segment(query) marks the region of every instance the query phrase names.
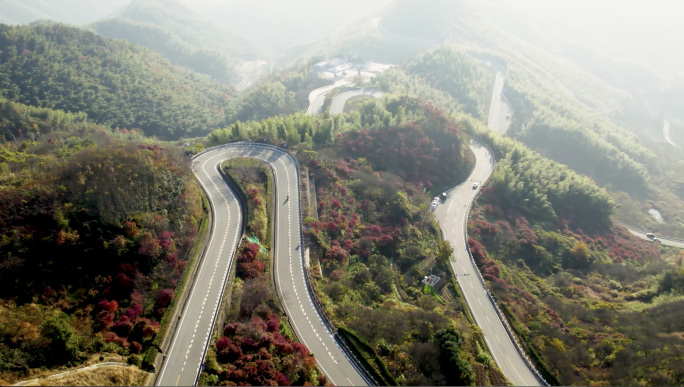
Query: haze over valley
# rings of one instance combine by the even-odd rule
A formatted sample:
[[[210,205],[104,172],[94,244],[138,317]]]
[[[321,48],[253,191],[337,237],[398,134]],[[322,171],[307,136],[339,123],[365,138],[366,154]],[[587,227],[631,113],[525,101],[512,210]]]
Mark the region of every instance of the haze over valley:
[[[327,2],[308,0],[0,0],[0,384],[134,385],[684,385],[684,268],[684,51],[678,49],[684,6],[670,1],[390,0]]]

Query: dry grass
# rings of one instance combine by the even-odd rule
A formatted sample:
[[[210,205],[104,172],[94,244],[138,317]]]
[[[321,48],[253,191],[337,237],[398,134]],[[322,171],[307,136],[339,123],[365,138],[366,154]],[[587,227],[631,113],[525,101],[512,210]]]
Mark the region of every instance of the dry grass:
[[[105,386],[126,385],[143,385],[146,379],[149,374],[135,367],[125,366],[109,366],[79,371],[78,370],[85,367],[105,362],[113,362],[126,363],[126,357],[115,354],[107,353],[93,355],[85,362],[78,367],[70,369],[65,368],[48,370],[34,370],[22,380],[31,380],[25,386],[73,385],[101,385]],[[0,385],[7,385],[20,382],[16,380],[13,381],[0,379]],[[69,374],[51,378],[50,376],[76,370],[76,372]]]
[[[25,385],[27,386],[139,386],[144,384],[148,374],[134,366],[106,366],[98,368],[80,371],[58,377],[46,378]]]

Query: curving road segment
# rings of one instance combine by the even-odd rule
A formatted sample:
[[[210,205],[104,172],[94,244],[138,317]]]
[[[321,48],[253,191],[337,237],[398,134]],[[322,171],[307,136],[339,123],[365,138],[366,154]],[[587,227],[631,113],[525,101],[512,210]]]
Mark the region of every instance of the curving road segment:
[[[235,194],[223,179],[219,171],[222,161],[238,157],[250,157],[264,161],[270,165],[275,176],[274,263],[274,274],[277,290],[290,322],[298,338],[316,357],[317,363],[333,384],[340,385],[364,385],[368,384],[339,347],[333,335],[326,327],[312,301],[307,283],[302,250],[298,169],[293,157],[279,148],[254,143],[235,143],[211,148],[197,155],[193,160],[193,170],[208,196],[214,216],[214,223],[208,248],[179,326],[157,382],[158,385],[191,385],[196,383],[211,333],[226,281],[241,234],[241,209]]]
[[[382,97],[386,93],[376,89],[356,88],[358,89],[348,90],[343,92],[335,96],[332,102],[329,110],[330,114],[342,114],[344,110],[344,107],[349,99],[357,96],[366,95],[378,99]]]
[[[348,81],[344,80],[339,80],[332,84],[311,91],[308,97],[309,105],[307,110],[306,115],[317,115],[322,113],[322,109],[325,101],[325,98],[328,93],[336,88],[345,86],[352,85],[352,83]]]
[[[451,263],[452,270],[462,289],[462,293],[477,324],[483,332],[485,341],[499,367],[507,378],[515,385],[532,386],[540,385],[536,377],[529,368],[525,360],[518,351],[515,344],[503,324],[474,263],[470,257],[465,237],[467,219],[471,203],[479,191],[480,184],[488,179],[494,168],[494,157],[486,147],[473,139],[470,145],[476,157],[476,164],[474,170],[465,182],[447,191],[447,198],[444,203],[438,205],[434,212],[442,230],[445,239],[449,241],[454,251]],[[473,188],[473,183],[478,183],[478,188]]]
[[[514,385],[533,386],[540,386],[540,381],[529,367],[528,362],[504,325],[503,317],[498,314],[498,309],[486,288],[478,269],[470,256],[466,240],[466,228],[470,207],[482,184],[487,181],[495,166],[494,156],[487,147],[478,141],[472,140],[470,145],[476,158],[476,164],[471,174],[465,182],[447,191],[447,199],[435,209],[434,214],[440,224],[445,239],[449,241],[454,251],[452,259],[450,263],[454,274],[461,287],[463,295],[476,323],[483,332],[484,339],[494,359],[504,374]],[[511,111],[503,96],[504,79],[502,66],[489,63],[495,69],[495,81],[493,87],[488,119],[489,130],[504,134],[510,125]]]
[[[684,240],[669,237],[658,235],[656,235],[662,245],[684,249]],[[646,231],[635,228],[622,223],[619,223],[623,226],[628,229],[629,232],[638,237],[646,241],[653,242],[653,240],[647,236],[648,232]]]

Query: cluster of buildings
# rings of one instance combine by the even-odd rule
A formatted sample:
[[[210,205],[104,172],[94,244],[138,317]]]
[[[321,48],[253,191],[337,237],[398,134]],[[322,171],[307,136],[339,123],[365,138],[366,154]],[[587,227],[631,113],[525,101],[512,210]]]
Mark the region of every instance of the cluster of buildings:
[[[368,79],[395,66],[391,64],[384,64],[364,61],[354,57],[347,57],[340,55],[328,60],[319,62],[313,65],[314,69],[319,77],[332,80],[350,77],[362,76]]]

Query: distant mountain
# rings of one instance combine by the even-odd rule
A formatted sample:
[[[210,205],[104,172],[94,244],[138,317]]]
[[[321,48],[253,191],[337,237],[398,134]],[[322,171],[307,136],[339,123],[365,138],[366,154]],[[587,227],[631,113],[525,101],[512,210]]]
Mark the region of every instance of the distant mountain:
[[[88,23],[102,18],[111,17],[120,12],[126,7],[131,0],[61,0],[57,1],[51,0],[2,0],[0,3],[0,22],[8,24],[27,24],[37,20],[48,19],[70,24],[79,25]]]
[[[280,54],[293,47],[312,44],[336,33],[343,28],[391,3],[391,0],[357,0],[335,1],[305,0],[290,1],[274,0],[229,0],[224,1],[208,0],[178,0],[190,7],[202,16],[227,29],[242,34]]]
[[[209,75],[216,80],[228,84],[236,84],[240,79],[235,66],[240,66],[245,62],[254,59],[268,57],[268,50],[195,14],[191,9],[175,1],[147,0],[134,0],[119,17],[97,21],[89,27],[104,36],[126,40],[149,48],[161,54],[175,64]]]
[[[222,124],[230,108],[231,89],[220,86],[206,77],[180,69],[150,50],[127,42],[113,40],[66,25],[48,23],[28,27],[0,25],[0,95],[13,101],[33,106],[87,113],[89,120],[115,127],[132,129],[139,128],[147,135],[170,139],[186,136],[202,135]]]

